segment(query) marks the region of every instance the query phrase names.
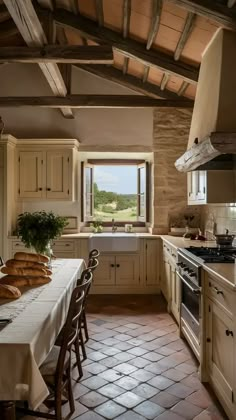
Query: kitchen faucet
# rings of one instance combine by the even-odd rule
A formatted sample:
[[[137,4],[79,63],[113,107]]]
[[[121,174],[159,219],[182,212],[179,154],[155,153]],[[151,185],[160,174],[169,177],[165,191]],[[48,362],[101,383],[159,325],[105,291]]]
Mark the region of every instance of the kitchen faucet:
[[[112,233],[115,233],[117,230],[117,226],[115,225],[115,221],[113,217],[112,222]]]

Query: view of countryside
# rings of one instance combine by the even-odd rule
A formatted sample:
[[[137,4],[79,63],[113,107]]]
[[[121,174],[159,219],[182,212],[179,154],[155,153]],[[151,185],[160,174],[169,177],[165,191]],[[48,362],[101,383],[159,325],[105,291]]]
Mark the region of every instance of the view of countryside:
[[[117,221],[137,221],[137,166],[128,165],[126,166],[94,166],[94,217],[103,221],[109,221],[113,218]]]

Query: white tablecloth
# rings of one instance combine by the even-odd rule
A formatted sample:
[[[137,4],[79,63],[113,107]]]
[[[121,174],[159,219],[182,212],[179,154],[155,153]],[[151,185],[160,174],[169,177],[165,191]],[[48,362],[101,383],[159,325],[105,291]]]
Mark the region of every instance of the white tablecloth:
[[[84,261],[80,259],[60,259],[53,262],[53,270],[52,281],[48,284],[42,286],[30,288],[25,288],[21,296],[18,300],[12,301],[0,299],[0,317],[8,318],[12,318],[13,322],[0,331],[0,400],[28,400],[30,407],[36,409],[40,404],[48,395],[48,389],[40,373],[39,367],[47,356],[55,342],[56,338],[62,327],[65,321],[72,291],[76,284],[76,282],[85,266]]]

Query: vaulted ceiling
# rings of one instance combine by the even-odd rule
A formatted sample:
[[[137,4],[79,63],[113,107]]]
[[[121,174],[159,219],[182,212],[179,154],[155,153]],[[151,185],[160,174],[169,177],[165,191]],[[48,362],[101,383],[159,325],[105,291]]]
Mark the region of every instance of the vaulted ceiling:
[[[181,96],[194,100],[198,77],[201,55],[217,29],[222,26],[232,30],[236,30],[236,0],[91,0],[39,0],[35,1],[27,0],[0,0],[0,47],[7,46],[42,46],[46,44],[57,44],[70,46],[79,45],[108,45],[112,47],[114,58],[113,64],[76,64],[86,71],[117,82],[148,96],[167,99],[177,99]],[[67,69],[55,63],[40,65],[55,95],[64,96],[70,91],[66,80]],[[70,109],[61,109],[65,116],[70,117]],[[60,83],[58,72],[62,72],[64,83]],[[36,14],[31,13],[32,3]]]

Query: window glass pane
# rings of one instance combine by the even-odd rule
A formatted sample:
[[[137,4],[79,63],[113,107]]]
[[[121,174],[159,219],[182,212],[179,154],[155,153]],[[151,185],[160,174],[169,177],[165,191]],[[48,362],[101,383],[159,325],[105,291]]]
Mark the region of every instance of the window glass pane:
[[[146,168],[142,167],[140,169],[140,192],[141,194],[145,192],[145,169]]]
[[[91,217],[93,212],[92,205],[92,168],[86,168],[85,173],[86,194],[86,201],[85,205],[86,209],[86,215],[89,217]]]
[[[103,221],[111,221],[113,217],[117,221],[121,221],[128,222],[137,221],[137,165],[125,165],[94,165],[94,218],[99,218]]]

